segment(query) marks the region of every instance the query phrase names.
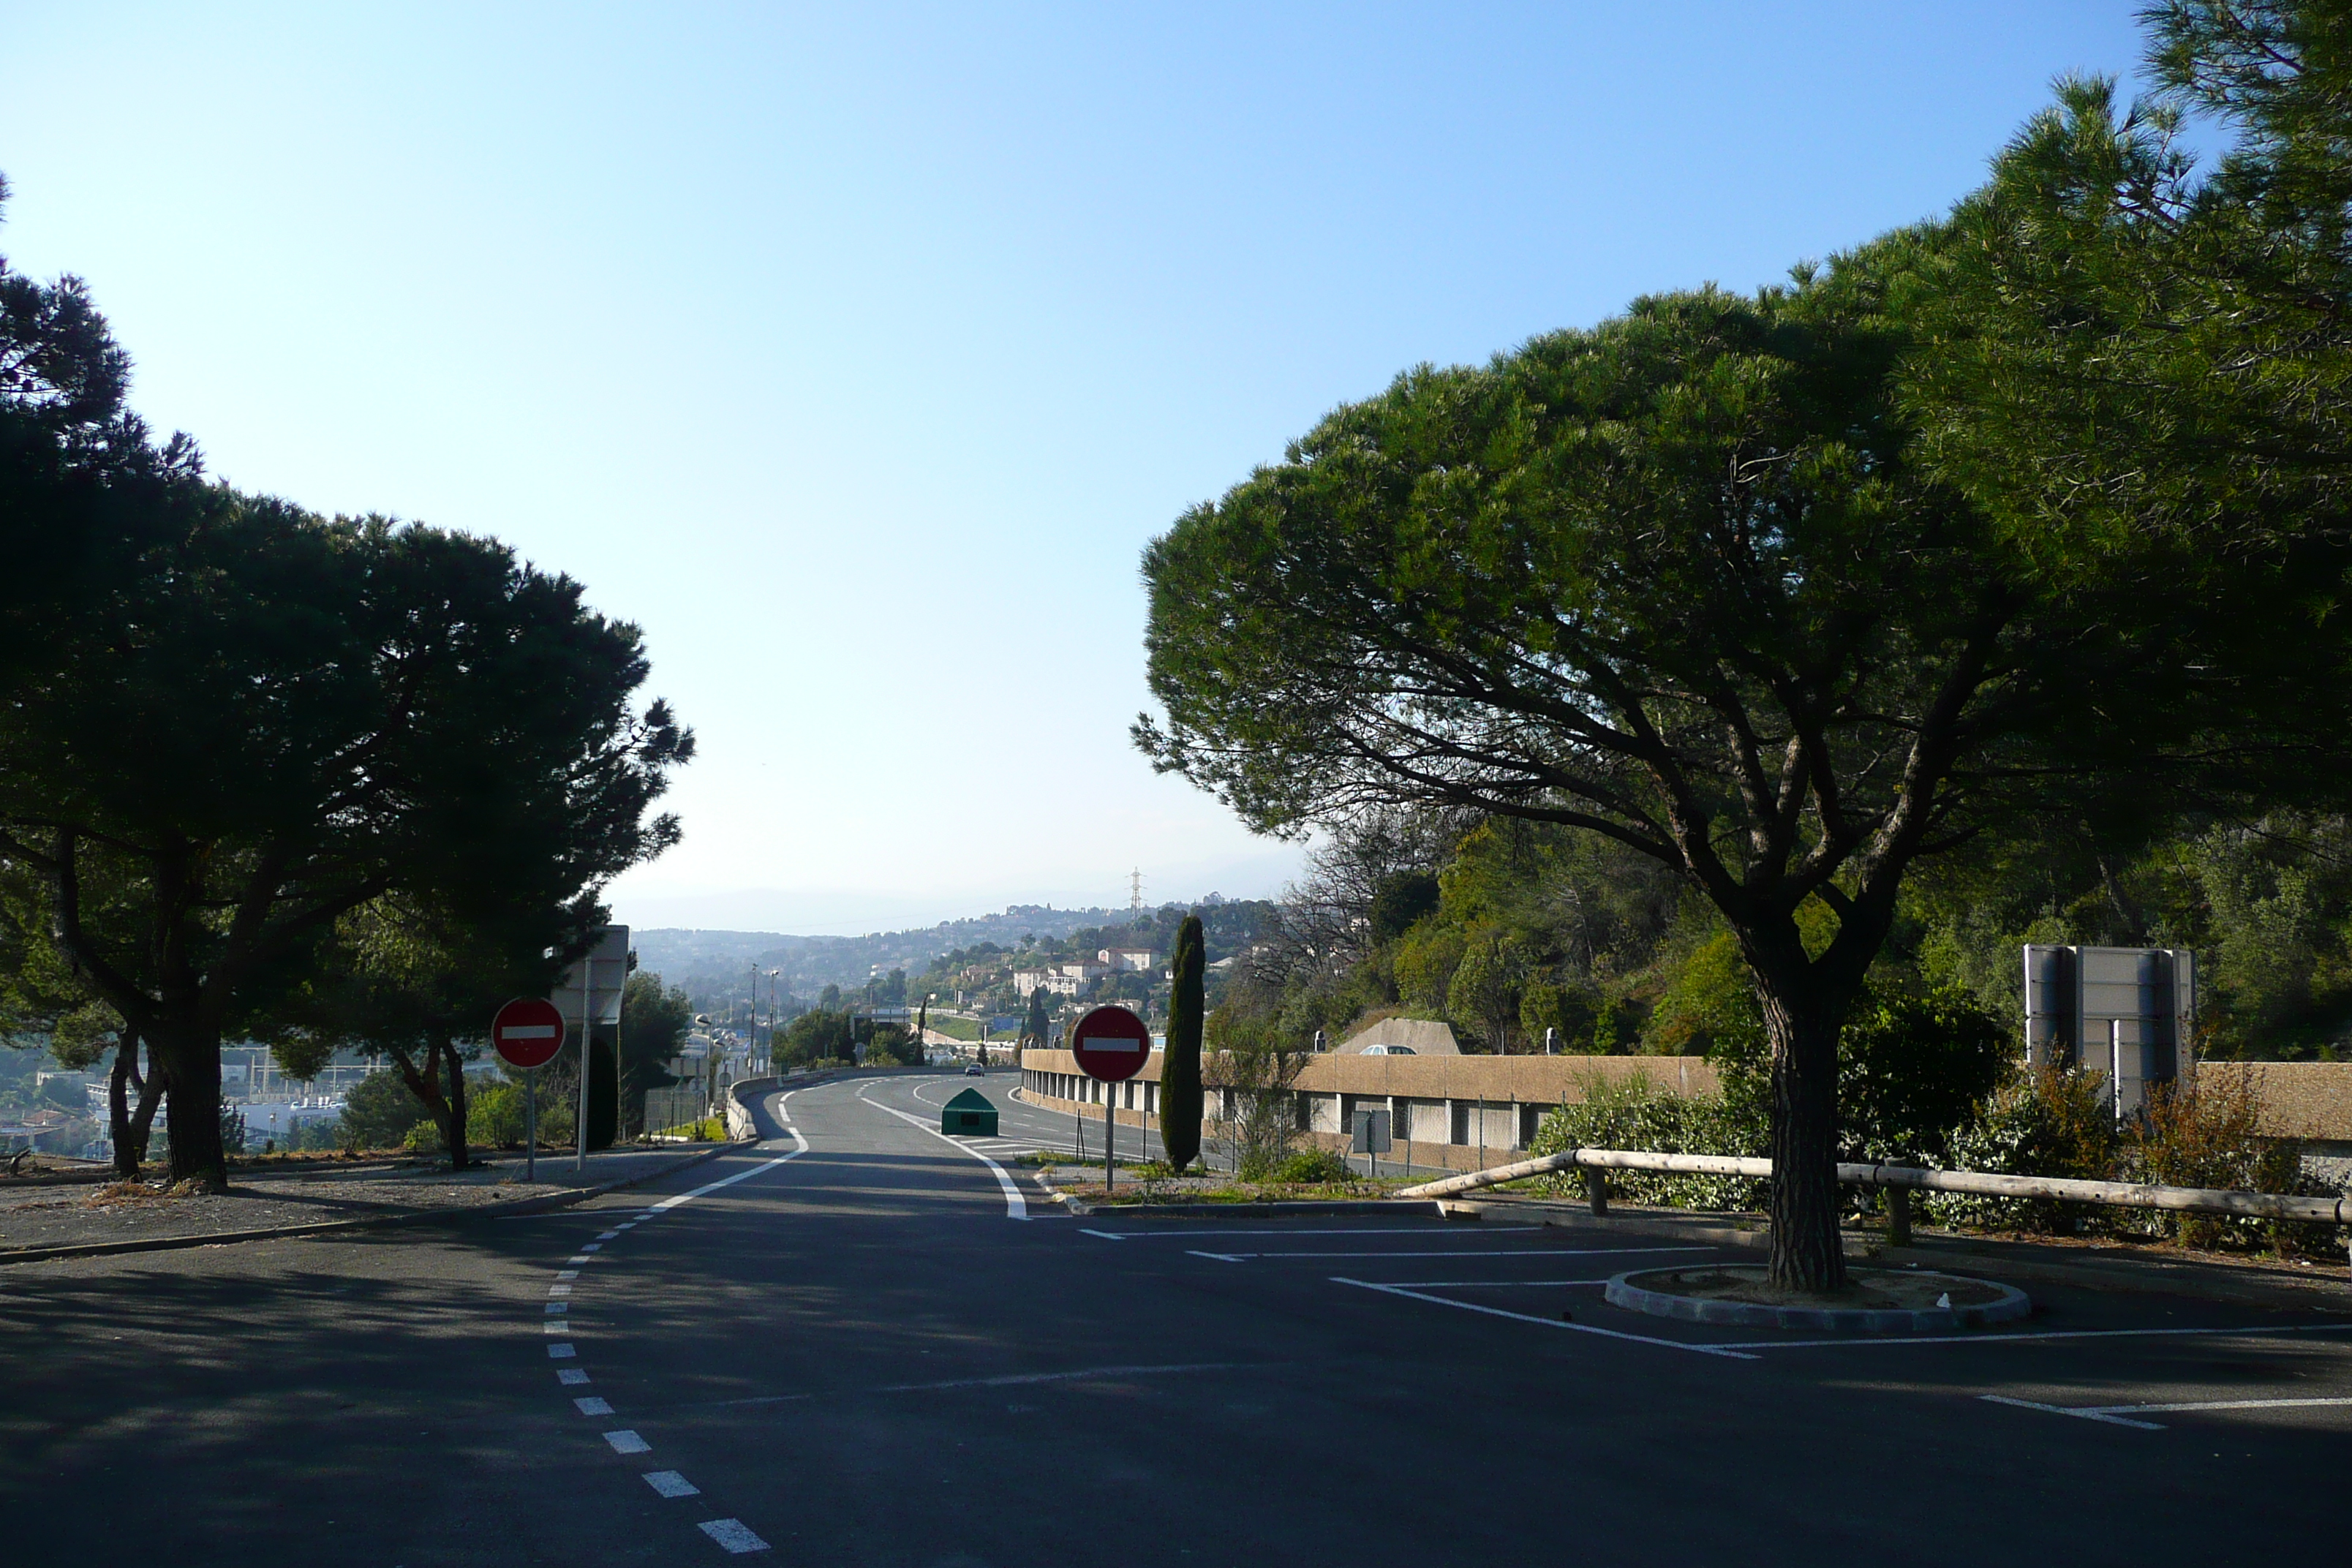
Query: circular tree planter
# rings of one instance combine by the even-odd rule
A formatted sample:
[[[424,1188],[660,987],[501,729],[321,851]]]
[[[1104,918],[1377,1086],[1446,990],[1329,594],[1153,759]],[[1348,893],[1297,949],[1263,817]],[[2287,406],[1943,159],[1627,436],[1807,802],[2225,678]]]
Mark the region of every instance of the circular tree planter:
[[[1981,1326],[2021,1319],[2032,1311],[2029,1297],[2016,1288],[1992,1281],[1920,1270],[1851,1269],[1851,1290],[1840,1299],[1801,1298],[1771,1289],[1761,1265],[1703,1265],[1622,1274],[1608,1281],[1604,1298],[1621,1309],[1692,1321],[1756,1327],[1874,1332],[1897,1332]]]

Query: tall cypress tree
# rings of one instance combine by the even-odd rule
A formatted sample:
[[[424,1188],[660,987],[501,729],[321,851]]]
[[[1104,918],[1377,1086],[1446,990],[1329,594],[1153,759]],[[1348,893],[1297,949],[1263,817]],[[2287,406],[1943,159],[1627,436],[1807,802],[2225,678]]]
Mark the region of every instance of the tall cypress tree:
[[[1172,963],[1173,985],[1160,1083],[1160,1128],[1170,1166],[1180,1171],[1199,1156],[1203,1101],[1201,1060],[1203,1013],[1204,950],[1202,922],[1197,915],[1188,915],[1181,922],[1175,942]]]

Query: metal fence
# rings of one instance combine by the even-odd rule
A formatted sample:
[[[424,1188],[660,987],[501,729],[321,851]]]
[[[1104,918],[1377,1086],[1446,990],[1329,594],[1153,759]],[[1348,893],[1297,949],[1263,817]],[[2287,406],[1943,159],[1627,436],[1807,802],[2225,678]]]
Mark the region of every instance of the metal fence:
[[[647,1089],[646,1093],[644,1130],[650,1136],[690,1128],[711,1114],[709,1103],[698,1083]]]

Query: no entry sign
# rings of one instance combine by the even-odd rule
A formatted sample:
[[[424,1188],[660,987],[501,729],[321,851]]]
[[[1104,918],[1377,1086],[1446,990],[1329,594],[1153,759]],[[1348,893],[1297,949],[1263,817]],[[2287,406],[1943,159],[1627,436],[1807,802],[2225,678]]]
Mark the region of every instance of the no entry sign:
[[[496,1051],[506,1063],[520,1068],[534,1068],[552,1059],[564,1042],[566,1030],[563,1016],[553,1004],[544,998],[518,998],[503,1005],[493,1019],[490,1040]]]
[[[1095,1008],[1081,1018],[1073,1033],[1073,1052],[1082,1071],[1097,1080],[1114,1082],[1126,1080],[1140,1070],[1148,1059],[1150,1047],[1149,1031],[1140,1018],[1125,1008],[1106,1005]]]

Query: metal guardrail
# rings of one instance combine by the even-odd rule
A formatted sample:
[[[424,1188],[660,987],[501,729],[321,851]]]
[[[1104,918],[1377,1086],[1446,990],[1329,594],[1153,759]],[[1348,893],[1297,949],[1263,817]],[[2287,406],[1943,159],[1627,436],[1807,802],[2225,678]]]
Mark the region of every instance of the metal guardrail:
[[[2352,1196],[2332,1198],[2111,1182],[1935,1170],[1899,1164],[1842,1163],[1836,1167],[1840,1184],[1883,1188],[1896,1194],[1927,1191],[2059,1201],[2267,1219],[2352,1225]],[[1610,1169],[1766,1178],[1773,1172],[1770,1159],[1581,1148],[1416,1185],[1396,1194],[1405,1198],[1438,1198],[1533,1176],[1580,1168],[1597,1173]],[[1596,1209],[1605,1204],[1605,1196],[1595,1195]]]

